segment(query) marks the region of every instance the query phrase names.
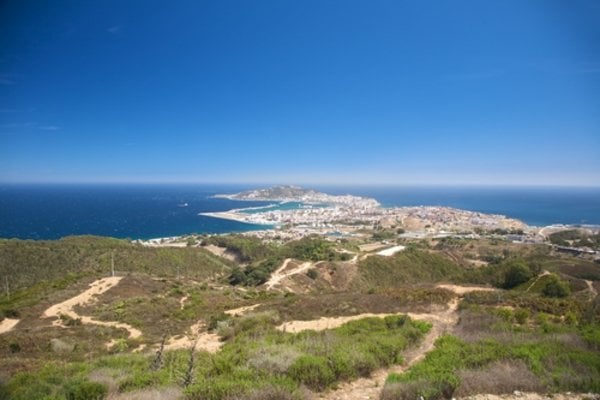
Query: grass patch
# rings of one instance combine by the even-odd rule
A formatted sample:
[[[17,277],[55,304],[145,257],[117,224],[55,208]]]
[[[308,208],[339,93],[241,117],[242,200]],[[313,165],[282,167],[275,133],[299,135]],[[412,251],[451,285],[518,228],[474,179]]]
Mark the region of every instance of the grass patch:
[[[420,283],[431,283],[447,281],[460,282],[466,280],[466,273],[464,268],[440,255],[421,250],[409,248],[390,257],[372,256],[360,261],[358,270],[360,275],[357,283],[362,287],[388,288],[402,285]]]

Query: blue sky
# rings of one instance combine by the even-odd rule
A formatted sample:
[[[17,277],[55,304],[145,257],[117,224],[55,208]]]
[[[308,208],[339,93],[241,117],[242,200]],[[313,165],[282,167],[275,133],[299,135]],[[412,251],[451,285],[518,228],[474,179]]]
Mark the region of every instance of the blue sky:
[[[159,1],[43,2],[16,0],[0,4],[0,182],[206,182],[323,183],[600,185],[600,2],[593,0],[415,1]]]

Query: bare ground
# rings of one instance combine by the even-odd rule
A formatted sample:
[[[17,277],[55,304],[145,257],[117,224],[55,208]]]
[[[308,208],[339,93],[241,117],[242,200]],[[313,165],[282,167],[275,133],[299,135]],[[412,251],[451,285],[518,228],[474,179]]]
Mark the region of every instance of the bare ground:
[[[2,334],[11,331],[20,321],[21,320],[17,319],[4,318],[0,323],[0,334]]]
[[[297,267],[287,270],[289,264],[293,262],[293,260],[288,258],[282,264],[275,272],[273,272],[269,280],[265,284],[266,290],[273,290],[276,286],[281,285],[283,280],[287,278],[301,273],[307,271],[313,267],[313,263],[309,262],[305,262],[301,264]]]
[[[82,316],[73,311],[74,307],[92,304],[95,300],[97,296],[109,290],[119,284],[123,277],[108,277],[97,280],[90,284],[89,289],[71,298],[50,307],[43,313],[42,318],[57,318],[51,323],[55,326],[65,326],[60,316],[66,316],[72,319],[79,319],[84,324],[92,324],[124,329],[129,332],[129,338],[137,338],[143,335],[141,331],[127,324],[123,323],[110,321],[111,322],[96,320],[88,316]]]

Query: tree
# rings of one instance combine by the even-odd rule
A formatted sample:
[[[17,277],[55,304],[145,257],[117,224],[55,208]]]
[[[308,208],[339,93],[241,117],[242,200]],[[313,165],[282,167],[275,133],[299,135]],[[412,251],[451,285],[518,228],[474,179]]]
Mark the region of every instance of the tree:
[[[533,273],[527,264],[522,261],[512,261],[507,267],[504,275],[503,284],[503,288],[510,289],[528,281],[533,277]]]

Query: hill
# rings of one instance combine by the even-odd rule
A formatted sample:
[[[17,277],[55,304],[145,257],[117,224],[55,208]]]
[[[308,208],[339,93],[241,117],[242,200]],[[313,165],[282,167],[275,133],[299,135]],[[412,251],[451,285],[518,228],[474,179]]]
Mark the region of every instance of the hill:
[[[362,239],[329,239],[316,235],[277,244],[239,234],[181,241],[188,247],[150,247],[111,238],[73,237],[55,241],[0,241],[2,276],[10,276],[13,290],[0,298],[5,318],[0,317],[0,399],[160,398],[165,399],[366,399],[435,399],[483,394],[506,394],[515,390],[549,393],[599,391],[600,371],[600,289],[593,263],[576,257],[544,251],[534,246],[482,240],[436,241],[418,240],[399,246]],[[117,276],[111,276],[112,253]],[[232,283],[232,275],[246,279]],[[578,393],[565,398],[583,398]]]

